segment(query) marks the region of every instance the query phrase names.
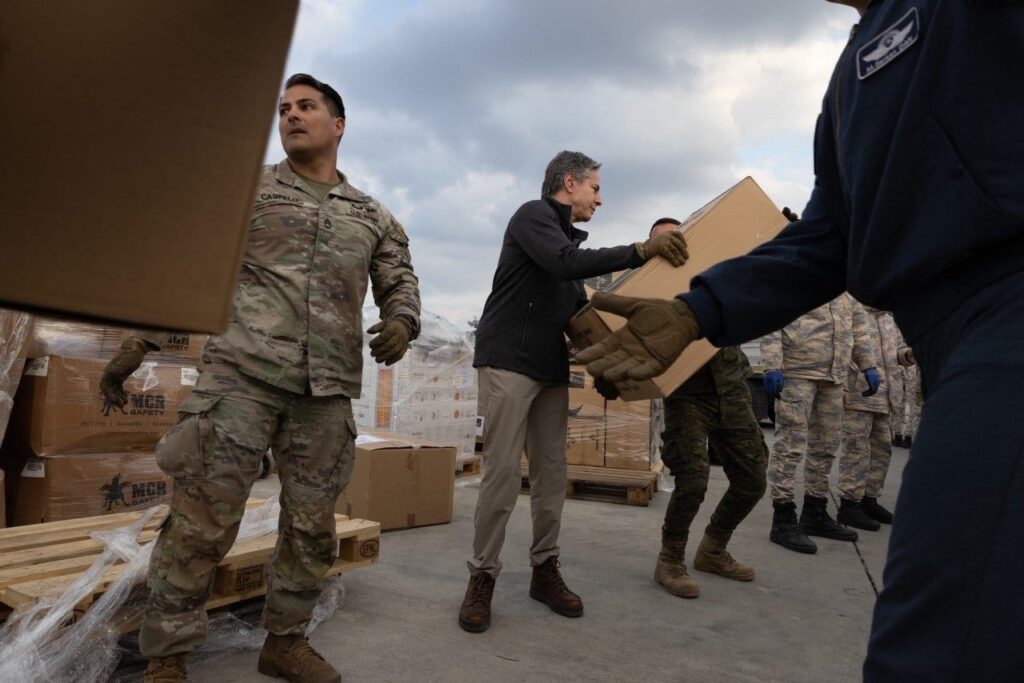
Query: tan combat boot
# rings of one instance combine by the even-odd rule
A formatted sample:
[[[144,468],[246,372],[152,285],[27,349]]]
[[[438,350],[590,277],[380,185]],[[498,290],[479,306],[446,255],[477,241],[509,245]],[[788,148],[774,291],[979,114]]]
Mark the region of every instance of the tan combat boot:
[[[260,653],[257,670],[264,675],[284,678],[292,683],[341,683],[343,677],[324,658],[311,647],[307,639],[301,635],[281,635],[269,634]]]
[[[700,571],[715,573],[732,580],[741,581],[752,581],[755,576],[754,568],[738,563],[726,549],[726,543],[705,534],[694,558],[694,568]]]
[[[168,656],[149,659],[148,665],[143,675],[143,683],[175,683],[187,681],[187,653],[181,653]]]
[[[685,598],[697,598],[699,594],[699,588],[695,580],[688,575],[684,560],[685,554],[686,541],[669,541],[663,540],[661,551],[658,556],[654,578],[656,582],[664,587],[666,591],[674,595]]]

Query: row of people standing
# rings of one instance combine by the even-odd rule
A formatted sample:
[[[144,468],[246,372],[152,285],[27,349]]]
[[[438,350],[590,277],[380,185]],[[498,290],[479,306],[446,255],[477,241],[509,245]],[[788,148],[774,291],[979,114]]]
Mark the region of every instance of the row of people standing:
[[[776,436],[769,468],[773,508],[772,541],[790,550],[813,554],[818,548],[810,536],[853,542],[859,537],[852,528],[873,531],[892,522],[892,514],[878,503],[889,467],[893,444],[892,417],[904,405],[903,368],[912,368],[915,363],[912,353],[902,340],[890,313],[864,306],[845,293],[761,339],[761,350],[765,371],[765,391],[775,402]],[[836,520],[828,514],[828,478],[841,445],[838,487],[840,502]],[[802,461],[804,472],[804,498],[799,520],[796,514],[796,473]]]

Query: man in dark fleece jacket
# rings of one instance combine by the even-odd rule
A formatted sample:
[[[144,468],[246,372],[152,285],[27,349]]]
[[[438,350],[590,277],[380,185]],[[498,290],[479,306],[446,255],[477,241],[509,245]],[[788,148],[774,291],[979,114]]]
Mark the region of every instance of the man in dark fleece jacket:
[[[572,223],[589,221],[601,203],[599,164],[582,153],[562,151],[547,165],[541,199],[527,202],[512,216],[506,231],[492,287],[477,329],[474,366],[478,368],[481,412],[484,416],[484,472],[476,510],[473,554],[468,563],[471,575],[458,623],[467,631],[482,632],[489,627],[491,595],[502,564],[499,559],[508,518],[518,497],[520,485],[520,459],[525,448],[529,461],[534,536],[529,559],[534,570],[529,594],[563,616],[578,617],[584,612],[581,600],[565,586],[559,572],[557,543],[566,488],[565,444],[568,413],[568,353],[564,331],[570,318],[586,301],[582,279],[634,267],[657,255],[681,266],[687,258],[685,242],[679,233],[658,236],[645,242],[604,249],[581,249],[587,233],[574,227]]]
[[[594,375],[610,381],[656,375],[694,339],[703,335],[718,346],[736,344],[779,328],[846,289],[866,305],[892,311],[921,368],[926,396],[923,418],[902,481],[881,592],[875,610],[864,673],[866,681],[1024,681],[1024,589],[1024,429],[1019,398],[1024,381],[1024,73],[1024,0],[841,0],[863,14],[836,68],[818,121],[815,144],[815,187],[802,217],[773,240],[745,256],[719,264],[694,279],[690,291],[671,302],[594,298],[594,305],[629,317],[628,326],[578,356]]]

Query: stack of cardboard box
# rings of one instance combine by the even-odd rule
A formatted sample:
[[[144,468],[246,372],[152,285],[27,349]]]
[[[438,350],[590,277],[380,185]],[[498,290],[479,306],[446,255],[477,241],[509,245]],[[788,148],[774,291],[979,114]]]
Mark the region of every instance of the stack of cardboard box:
[[[362,396],[353,402],[353,411],[356,423],[360,429],[378,429],[454,446],[459,459],[473,458],[475,444],[477,395],[476,372],[472,366],[473,348],[465,334],[439,316],[424,310],[421,316],[421,332],[401,361],[391,366],[378,365],[370,355],[368,344],[364,348]],[[377,321],[377,308],[368,306],[364,311],[364,330]]]
[[[121,409],[105,401],[99,387],[105,365],[129,330],[37,319],[28,346],[29,354],[58,350],[79,355],[45,355],[28,361],[14,403],[9,429],[0,452],[0,464],[6,472],[9,519],[13,525],[47,522],[150,506],[170,500],[171,480],[158,468],[152,451],[157,441],[175,423],[179,404],[190,394],[197,377],[196,364],[205,336],[181,335],[176,342],[148,358],[140,369],[124,384],[129,402]]]
[[[569,407],[566,456],[568,464],[621,469],[650,470],[655,450],[651,430],[651,401],[630,403],[619,401],[606,401],[593,387],[593,378],[587,374],[584,367],[575,365],[570,368]]]

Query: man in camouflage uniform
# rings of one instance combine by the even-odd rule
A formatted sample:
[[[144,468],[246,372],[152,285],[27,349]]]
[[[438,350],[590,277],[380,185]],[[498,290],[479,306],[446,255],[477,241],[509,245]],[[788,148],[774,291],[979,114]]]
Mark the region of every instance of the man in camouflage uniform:
[[[400,359],[419,329],[419,295],[404,229],[380,203],[351,186],[337,169],[337,149],[345,127],[344,104],[335,90],[305,74],[290,77],[279,104],[279,131],[288,159],[262,171],[230,322],[222,335],[208,339],[194,393],[180,406],[179,421],[158,443],[156,455],[160,467],[175,479],[169,515],[156,542],[149,575],[150,600],[140,633],[140,649],[150,660],[145,681],[185,681],[187,655],[207,635],[205,605],[216,568],[233,543],[263,454],[272,446],[281,479],[281,516],[263,618],[268,635],[259,659],[259,672],[298,681],[341,681],[339,673],[310,647],[304,636],[323,578],[336,557],[334,506],[352,471],[356,431],[350,401],[361,393],[363,335],[361,309],[369,280],[383,320],[367,331],[379,334],[369,343],[376,361],[391,364]],[[124,403],[123,381],[142,361],[145,351],[160,347],[161,335],[141,333],[127,341],[104,375],[103,390],[111,402]]]
[[[919,371],[916,365],[901,366],[901,379],[903,387],[903,399],[894,410],[892,418],[892,445],[906,448],[910,448],[917,431],[921,416],[921,410],[923,402],[922,390]],[[902,343],[902,334],[899,338]]]
[[[710,361],[665,400],[665,429],[663,433],[662,460],[673,476],[675,483],[662,528],[662,547],[657,560],[654,580],[672,594],[686,598],[698,598],[699,586],[687,573],[685,553],[690,526],[706,494],[710,470],[708,447],[710,442],[720,456],[730,486],[716,507],[694,558],[694,568],[740,581],[753,581],[754,570],[735,561],[725,548],[733,532],[763,496],[766,487],[767,447],[754,414],[746,379],[752,374],[747,359],[739,347],[727,347],[718,352]],[[651,236],[675,230],[680,221],[663,217],[652,226]],[[598,382],[608,397],[610,385]]]
[[[900,337],[891,314],[854,302],[855,309],[859,309],[866,318],[872,355],[879,360],[879,390],[872,396],[863,395],[870,388],[855,363],[850,366],[844,399],[843,452],[839,460],[838,487],[841,499],[837,520],[846,526],[877,532],[881,523],[892,524],[892,514],[877,502],[885,481],[891,458],[890,414],[903,400],[901,366],[912,364],[912,356]]]
[[[864,311],[855,311],[852,297],[845,293],[834,300],[813,310],[781,329],[764,337],[761,343],[762,362],[765,368],[765,389],[770,399],[775,399],[776,437],[768,469],[774,513],[770,538],[774,542],[797,552],[814,553],[818,548],[807,536],[812,535],[846,541],[856,541],[857,533],[836,523],[827,513],[828,477],[842,437],[843,389],[852,357],[877,391],[877,364],[870,348]],[[804,461],[804,504],[798,525],[795,510],[796,469]]]

